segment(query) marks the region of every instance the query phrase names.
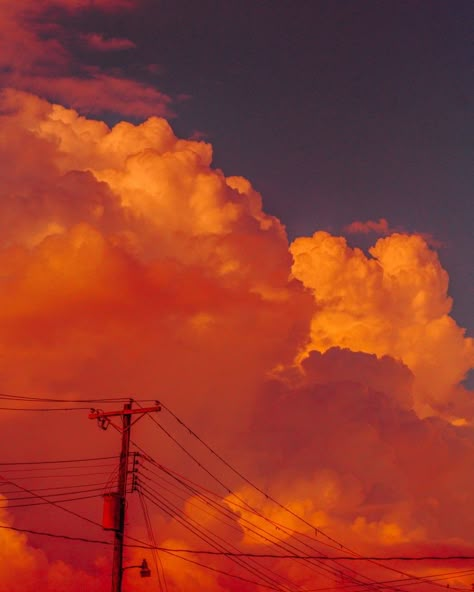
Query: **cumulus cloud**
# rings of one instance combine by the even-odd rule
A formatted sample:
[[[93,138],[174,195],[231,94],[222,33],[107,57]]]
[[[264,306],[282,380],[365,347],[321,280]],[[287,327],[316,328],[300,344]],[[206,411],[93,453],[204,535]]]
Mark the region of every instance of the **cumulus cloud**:
[[[288,282],[291,262],[284,230],[279,221],[263,212],[259,194],[243,179],[227,177],[210,167],[212,151],[208,144],[177,139],[166,121],[154,117],[138,127],[124,122],[111,129],[101,122],[84,119],[72,111],[14,91],[5,94],[3,127],[13,135],[11,144],[5,137],[4,154],[10,149],[16,169],[5,172],[2,228],[5,298],[4,314],[13,320],[4,343],[3,371],[13,380],[15,363],[20,383],[10,382],[10,389],[48,387],[44,364],[31,347],[29,355],[18,335],[28,332],[32,341],[46,339],[54,351],[56,379],[65,381],[72,367],[81,375],[88,364],[93,376],[105,358],[114,366],[118,356],[129,357],[127,343],[136,337],[143,347],[142,365],[153,350],[164,353],[141,378],[148,391],[159,375],[176,392],[186,392],[189,384],[179,368],[189,364],[201,379],[194,384],[208,390],[209,364],[222,370],[212,375],[216,385],[245,393],[258,375],[283,360],[290,363],[296,347],[303,345],[313,304],[298,282]],[[116,388],[124,388],[122,371],[129,367],[132,382],[136,381],[135,360],[117,372]],[[34,367],[27,386],[21,364],[29,356]]]
[[[436,253],[430,249],[422,237],[415,235],[394,234],[376,242],[367,257],[360,249],[349,247],[344,238],[332,236],[324,232],[317,232],[312,237],[296,239],[290,247],[294,258],[293,273],[314,295],[317,308],[312,320],[311,339],[305,351],[326,351],[335,345],[380,356],[389,355],[405,364],[414,374],[414,395],[420,414],[444,403],[453,395],[453,391],[472,366],[474,357],[473,342],[449,315],[452,303],[447,293],[448,275],[441,265]]]
[[[471,428],[458,428],[439,418],[420,419],[399,396],[400,391],[410,390],[410,372],[400,364],[366,354],[357,354],[354,361],[347,350],[332,349],[323,354],[312,353],[304,362],[305,373],[297,384],[286,380],[268,383],[265,394],[258,402],[250,443],[262,475],[279,499],[292,506],[311,523],[318,524],[335,538],[342,538],[354,545],[371,547],[428,544],[442,541],[454,544],[470,541],[471,524],[463,521],[469,516],[468,507],[471,503],[472,476],[462,468],[473,452]],[[282,511],[261,497],[262,508],[269,512]]]
[[[322,232],[289,243],[282,222],[264,211],[260,194],[243,177],[228,177],[212,165],[212,147],[204,141],[179,139],[165,119],[153,116],[137,126],[124,121],[112,126],[19,90],[6,90],[0,102],[0,175],[2,179],[0,210],[0,390],[9,393],[32,393],[76,399],[131,395],[164,401],[239,465],[244,473],[294,512],[290,514],[233,475],[231,489],[215,496],[226,512],[223,522],[193,493],[176,503],[185,517],[229,540],[238,548],[264,552],[275,545],[300,545],[302,536],[321,552],[325,549],[309,523],[362,552],[383,554],[443,549],[470,551],[472,544],[472,477],[465,467],[471,463],[474,447],[471,395],[458,385],[472,362],[472,342],[449,314],[448,277],[436,254],[419,235],[393,234],[377,241],[368,254],[349,246],[345,239]],[[48,458],[58,450],[70,459],[117,452],[118,436],[96,430],[87,417],[44,415],[41,422],[28,414],[2,415],[2,436],[15,444],[8,451],[12,459]],[[64,546],[2,530],[4,562],[23,561],[17,590],[45,590],[103,589],[109,566],[102,554],[92,568],[79,565],[84,550],[64,559]],[[161,556],[170,590],[260,591],[259,586],[165,555]],[[349,570],[315,573],[294,562],[269,561],[267,570],[305,586],[347,584]],[[160,546],[202,548],[202,542],[185,534],[177,518],[153,513]],[[185,462],[143,425],[138,430],[140,444],[152,452],[159,445],[160,460],[181,468]],[[32,509],[22,514],[25,524],[51,531],[52,517]],[[230,561],[215,556],[205,562],[214,569],[243,575]],[[63,516],[60,525],[72,534],[78,532],[74,517]],[[0,585],[14,591],[11,575],[0,570]],[[127,573],[127,581],[137,590],[147,589],[135,574]],[[99,504],[85,502],[85,512],[98,520]],[[145,538],[144,527],[131,521],[131,535]],[[142,551],[126,551],[131,565],[141,561]],[[182,470],[198,481],[203,475],[186,465]],[[374,567],[372,575],[387,580],[387,573]]]

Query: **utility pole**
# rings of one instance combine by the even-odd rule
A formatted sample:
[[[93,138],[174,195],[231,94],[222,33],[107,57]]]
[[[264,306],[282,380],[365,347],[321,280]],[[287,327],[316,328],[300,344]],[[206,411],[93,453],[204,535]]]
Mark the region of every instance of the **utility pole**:
[[[114,495],[114,499],[116,503],[112,530],[114,530],[114,542],[112,584],[111,592],[122,592],[123,564],[123,549],[125,525],[125,517],[128,476],[128,467],[131,429],[132,425],[147,413],[161,411],[161,406],[157,401],[154,407],[132,409],[133,400],[131,398],[129,402],[125,403],[122,410],[108,412],[92,408],[88,419],[97,419],[99,427],[104,430],[111,424],[120,432],[122,436],[119,466],[118,488]],[[122,420],[122,425],[118,426],[109,418],[119,416]],[[133,423],[131,415],[138,415]]]

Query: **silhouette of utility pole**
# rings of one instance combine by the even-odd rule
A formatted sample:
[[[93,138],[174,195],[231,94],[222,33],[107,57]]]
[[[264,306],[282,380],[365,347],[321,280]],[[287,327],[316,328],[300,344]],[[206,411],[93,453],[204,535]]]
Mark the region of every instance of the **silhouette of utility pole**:
[[[115,530],[112,577],[112,585],[111,592],[122,592],[123,562],[123,550],[125,523],[125,515],[128,473],[128,467],[131,427],[142,417],[149,412],[160,412],[161,406],[157,401],[154,407],[132,409],[133,398],[129,402],[125,403],[122,410],[114,411],[105,411],[97,409],[92,409],[88,419],[96,419],[100,428],[106,430],[109,425],[113,425],[122,435],[121,452],[120,457],[118,485],[117,491],[104,496],[104,529]],[[121,426],[115,424],[110,417],[121,417],[122,421]],[[133,414],[138,416],[133,423],[131,418]],[[108,514],[106,523],[106,514]]]

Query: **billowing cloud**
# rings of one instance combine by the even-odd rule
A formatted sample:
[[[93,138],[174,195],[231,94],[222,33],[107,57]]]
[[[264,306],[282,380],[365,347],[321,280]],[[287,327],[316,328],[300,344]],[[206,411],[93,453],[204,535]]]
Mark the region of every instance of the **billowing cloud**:
[[[324,232],[316,232],[313,237],[296,239],[290,248],[294,258],[293,275],[314,293],[317,309],[313,317],[310,342],[305,351],[325,351],[335,346],[382,356],[389,355],[402,362],[413,372],[415,381],[414,390],[418,410],[423,414],[430,407],[446,403],[473,364],[474,348],[473,342],[449,315],[452,303],[447,293],[449,276],[441,266],[437,256],[420,236],[397,234],[378,240],[367,257],[360,249],[351,249],[342,237],[334,237]]]
[[[289,364],[297,348],[303,346],[312,308],[311,298],[297,281],[288,283],[291,262],[284,230],[278,220],[262,212],[261,199],[247,181],[210,169],[211,147],[204,143],[177,139],[166,121],[154,117],[138,127],[124,122],[111,129],[101,122],[86,120],[71,111],[14,91],[5,94],[3,128],[11,131],[11,143],[5,137],[4,154],[15,155],[15,169],[7,170],[6,159],[3,208],[4,314],[7,318],[2,367],[11,389],[49,388],[44,365],[32,341],[50,342],[43,354],[55,358],[56,381],[74,382],[88,365],[89,377],[96,374],[105,359],[115,367],[118,357],[129,356],[127,342],[138,339],[137,358],[118,367],[116,388],[123,389],[127,365],[132,388],[150,389],[159,375],[176,392],[187,390],[187,379],[180,369],[190,363],[190,373],[200,377],[195,386],[208,390],[209,364],[221,370],[213,374],[214,388],[246,393],[259,375],[284,360]],[[135,384],[137,359],[143,364],[153,350],[164,352],[141,377],[142,386]],[[21,369],[27,356],[34,368],[27,379]],[[25,330],[31,341],[25,350]],[[224,340],[233,353],[222,345]]]
[[[234,474],[211,457],[210,466],[232,491],[225,490],[171,448],[163,434],[141,422],[136,431],[140,445],[205,487],[207,498],[178,486],[174,512],[150,511],[160,547],[203,549],[206,542],[182,529],[183,520],[247,552],[301,551],[334,552],[317,528],[363,553],[382,555],[472,551],[472,476],[466,469],[474,458],[471,396],[459,385],[472,363],[473,345],[451,316],[448,277],[436,254],[421,236],[395,233],[377,241],[367,254],[348,245],[345,239],[321,231],[289,244],[282,222],[264,212],[261,196],[244,177],[228,177],[212,165],[212,147],[203,141],[178,139],[166,119],[151,117],[137,126],[123,120],[113,127],[27,93],[11,89],[2,93],[0,153],[0,391],[84,400],[90,397],[132,395],[150,400],[162,399],[237,464],[248,478],[294,513],[290,513]],[[0,569],[0,586],[10,591],[102,590],[108,584],[109,552],[80,542],[64,544],[0,528],[0,563],[24,566],[18,580]],[[80,417],[45,413],[39,423],[33,414],[1,415],[4,440],[16,443],[8,453],[12,459],[47,458],[59,451],[70,459],[118,452],[118,434],[97,430],[85,413]],[[160,552],[169,591],[262,592],[255,573],[226,558],[190,556],[216,571]],[[286,578],[308,588],[353,584],[353,572],[330,562],[328,568],[304,562],[268,559],[264,578]],[[1,523],[52,530],[52,523],[71,534],[84,533],[73,516],[12,507]],[[152,556],[143,549],[127,549],[127,565],[137,565],[145,555],[156,572]],[[374,565],[356,569],[382,581],[399,576]],[[97,521],[101,502],[85,500],[83,511]],[[146,590],[146,583],[130,570],[125,581],[137,590]],[[128,533],[145,541],[145,527],[131,519]],[[409,570],[421,576],[439,571],[439,564]],[[158,492],[175,491],[177,486],[169,475]],[[78,544],[81,551],[65,556],[68,544]],[[130,513],[136,512],[136,495],[130,497]],[[467,584],[455,575],[445,582]]]

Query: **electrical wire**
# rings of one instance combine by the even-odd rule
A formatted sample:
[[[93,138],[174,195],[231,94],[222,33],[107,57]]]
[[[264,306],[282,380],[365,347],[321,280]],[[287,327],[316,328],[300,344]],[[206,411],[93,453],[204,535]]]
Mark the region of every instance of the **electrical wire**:
[[[23,491],[27,492],[36,497],[47,503],[60,509],[67,513],[72,515],[95,526],[102,528],[102,525],[97,522],[86,517],[60,505],[60,504],[54,501],[48,499],[42,495],[38,494],[33,491],[22,486],[11,480],[6,478],[2,475],[0,475],[0,481],[11,484],[15,486]]]
[[[100,472],[96,472],[78,473],[73,474],[69,473],[65,474],[37,475],[19,476],[15,476],[15,481],[33,480],[52,479],[65,479],[85,477],[100,475],[104,476],[104,471]]]
[[[251,533],[252,538],[258,542],[264,541],[264,544],[271,544],[286,551],[290,550],[298,550],[296,547],[283,540],[274,534],[267,531],[261,527],[247,520],[244,516],[240,516],[239,522],[244,523],[246,534]],[[236,515],[229,508],[204,495],[197,490],[184,483],[184,491],[198,497],[204,503],[212,508],[217,512],[232,520],[234,524],[230,523],[226,520],[224,521],[214,514],[214,518],[217,519],[241,532],[242,528],[242,524],[238,527],[235,526]],[[332,578],[334,575],[334,570],[324,565],[319,565],[310,559],[304,562],[303,566],[309,569],[314,573],[327,577],[328,572]],[[296,561],[301,564],[300,560]]]
[[[10,462],[0,462],[0,467],[14,465],[32,465],[45,464],[68,463],[73,463],[94,461],[105,460],[118,460],[119,456],[109,456],[105,457],[98,457],[88,458],[70,459],[52,460],[32,461]]]
[[[94,483],[89,483],[82,485],[66,485],[53,487],[35,488],[34,490],[35,492],[42,491],[52,491],[60,489],[62,490],[67,489],[74,489],[84,487],[90,487],[97,486],[103,488],[107,487],[107,482],[98,482]],[[12,491],[4,491],[0,490],[0,495],[8,495]]]
[[[213,478],[231,494],[238,498],[232,491],[219,480],[209,471],[187,450],[157,422],[156,422],[152,416],[150,417],[156,424],[162,430],[187,454],[206,472]],[[373,590],[375,585],[378,587],[376,581],[366,576],[359,576],[369,580],[369,583],[358,581],[353,577],[345,575],[360,587],[361,586],[367,588],[371,587]],[[410,574],[404,574],[406,573],[382,564],[378,564],[375,562],[371,562],[375,565],[388,569],[404,576],[411,577]],[[131,441],[138,449],[144,453],[145,457],[154,460],[135,442]],[[344,548],[354,554],[354,552],[336,541],[335,542],[342,548]],[[399,588],[389,587],[394,591],[399,590]],[[417,576],[411,576],[418,579],[423,582],[423,578],[417,578]],[[241,500],[244,504],[248,506],[245,500]],[[261,515],[262,518],[266,519],[266,516]],[[253,507],[252,511],[256,511]],[[137,402],[140,407],[141,405]],[[285,509],[283,505],[283,509]]]
[[[109,541],[92,539],[84,537],[72,536],[30,529],[16,527],[5,525],[0,525],[0,529],[9,530],[17,532],[40,536],[42,536],[73,541],[89,543],[94,544],[100,544],[110,546],[114,544],[113,542]]]
[[[41,501],[22,504],[7,504],[0,507],[1,509],[6,508],[10,509],[13,508],[31,507],[36,506],[43,505],[47,504],[56,505],[54,501],[48,500],[44,501]],[[102,493],[100,494],[68,498],[57,500],[62,503],[74,501],[80,501],[95,498],[102,497]]]
[[[74,470],[79,470],[101,468],[108,468],[116,466],[110,463],[105,464],[98,464],[88,465],[86,468],[84,465],[78,466],[70,466],[48,467],[48,471]],[[2,469],[2,473],[23,473],[28,472],[45,471],[44,467],[34,467],[24,468],[26,467],[18,468],[9,467]]]
[[[435,575],[425,576],[426,579],[432,581],[440,581],[450,579],[454,577],[460,577],[462,578],[474,575],[474,569],[470,569],[468,570],[459,570],[452,572],[445,572]],[[306,592],[326,592],[331,591],[336,592],[340,592],[341,589],[346,590],[349,592],[353,592],[354,584],[338,584],[340,585],[321,588],[314,588]],[[406,587],[420,583],[409,578],[403,578],[405,579],[388,580],[380,582],[380,584],[389,584],[396,583],[401,586]],[[449,587],[450,590],[454,588]]]
[[[114,544],[108,541],[90,539],[83,537],[74,537],[66,535],[60,535],[53,533],[29,529],[19,528],[10,526],[0,525],[0,529],[5,529],[34,535],[50,537],[69,541],[105,545],[109,546]],[[268,587],[256,581],[222,570],[215,568],[183,556],[174,553],[173,550],[165,548],[158,548],[162,551],[183,561],[202,567],[207,570],[241,581],[255,585],[259,585],[268,589]],[[151,549],[148,545],[133,545],[125,544],[124,546],[131,548]]]
[[[69,492],[67,493],[63,492],[48,494],[48,499],[52,497],[59,497],[67,495],[71,495],[78,494],[96,492],[103,492],[103,488],[91,488],[85,489],[80,487],[75,491]],[[11,497],[5,496],[8,501],[8,506],[11,501],[31,499],[36,499],[36,494],[35,496],[27,495],[16,497]],[[7,507],[6,505],[2,507]]]
[[[362,556],[313,526],[303,518],[273,498],[249,480],[229,463],[164,405],[162,405],[179,423],[211,453],[238,476],[267,499],[295,517],[313,530],[316,535],[320,534],[343,550],[349,551],[350,555],[312,555],[308,553],[264,554],[254,554],[237,551],[219,550],[209,551],[205,550],[199,551],[188,549],[170,549],[156,546],[156,544],[150,545],[125,545],[149,549],[154,549],[169,553],[177,557],[197,564],[203,567],[244,581],[248,581],[275,590],[284,590],[281,587],[277,588],[258,582],[251,581],[228,572],[221,571],[180,556],[179,553],[191,553],[205,555],[213,555],[226,557],[230,559],[276,559],[281,560],[285,559],[302,560],[332,561],[336,562],[347,561],[368,561],[380,568],[389,569],[401,575],[405,576],[404,580],[395,580],[383,582],[372,581],[364,582],[356,581],[353,576],[345,576],[353,581],[344,585],[344,589],[349,587],[354,588],[377,589],[388,584],[390,588],[383,589],[399,590],[389,585],[392,583],[400,585],[423,584],[430,584],[445,588],[445,586],[434,582],[436,578],[420,577],[408,574],[380,563],[386,561],[432,561],[455,560],[472,560],[474,557],[458,555],[448,556],[430,556],[416,557],[404,556],[392,557]],[[269,520],[237,495],[212,473],[166,429],[150,415],[150,419],[177,445],[189,456],[230,495],[236,498],[244,505],[246,510],[266,520],[275,528],[275,523]],[[19,396],[0,394],[0,400],[32,402],[81,403],[93,403],[131,401],[131,398],[120,398],[77,400]],[[4,477],[0,476],[0,480],[31,494],[30,497],[14,498],[19,500],[36,498],[43,501],[27,505],[49,504],[100,527],[98,523],[59,505],[58,503],[44,497],[32,490],[27,489]],[[60,463],[85,462],[93,460],[118,459],[114,457],[101,457],[93,459],[76,459],[72,461],[41,461],[0,463],[0,468],[5,466],[4,472],[15,472],[15,469],[10,469],[6,467]],[[144,490],[148,489],[148,500],[151,496],[155,497],[154,506],[158,500],[164,508],[171,509],[171,514],[175,520],[179,509],[164,496],[160,496],[151,486],[140,484]],[[90,409],[86,407],[63,407],[49,408],[0,408],[0,410],[23,411],[54,411],[79,410]],[[79,537],[69,537],[47,533],[35,532],[40,534],[73,540],[82,540],[99,544],[109,544],[102,541],[96,541]],[[78,474],[74,475],[63,475],[31,476],[26,478],[56,478],[86,476]],[[77,499],[85,499],[98,496],[82,496],[84,497],[57,500],[61,503]],[[304,533],[296,533],[320,544],[325,544]],[[48,497],[60,497],[66,495],[65,493],[55,493]],[[142,402],[154,401],[154,399],[135,400],[138,405]],[[67,470],[80,470],[80,467],[63,467]],[[61,488],[39,488],[38,490],[52,490]],[[36,470],[41,471],[41,469],[24,469],[25,472]],[[465,590],[462,588],[452,588],[452,590]],[[101,473],[87,473],[87,475],[99,474]],[[23,479],[23,477],[17,477],[16,480]],[[70,496],[77,492],[69,492]],[[468,569],[461,573],[469,573]],[[147,460],[152,459],[146,454]],[[17,473],[23,469],[16,469]],[[75,488],[82,488],[78,484]],[[189,526],[192,522],[187,520]],[[274,540],[272,544],[278,544]],[[318,591],[325,588],[317,588]],[[297,543],[303,544],[301,540]],[[145,493],[141,492],[144,498]],[[248,571],[248,564],[245,565]],[[209,531],[210,535],[214,534]]]
[[[200,539],[205,542],[215,550],[222,552],[222,556],[226,556],[234,563],[247,571],[253,575],[258,577],[275,590],[289,590],[286,586],[282,588],[280,583],[272,575],[268,576],[259,567],[255,567],[237,556],[228,554],[225,546],[236,549],[233,545],[218,535],[214,534],[210,530],[203,526],[198,524],[195,520],[186,516],[181,510],[163,498],[142,485],[140,485],[143,494],[148,500],[159,508]]]
[[[111,541],[92,539],[84,537],[73,536],[36,530],[5,525],[0,525],[0,529],[9,530],[38,536],[42,536],[65,540],[69,542],[80,542],[110,546],[114,544]],[[474,574],[474,570],[459,570],[452,572],[445,572],[431,576],[426,576],[426,579],[437,580],[445,580],[453,577],[465,577]],[[157,547],[157,549],[163,552],[174,556],[177,558],[194,563],[190,559],[178,554],[183,552],[192,553],[198,555],[202,553],[201,551],[188,549],[184,550],[178,550],[162,547]],[[354,590],[354,584],[340,584],[336,586],[323,587],[307,589],[306,592],[325,592],[341,590]],[[195,561],[195,563],[206,569],[245,581],[249,581],[246,579],[234,574],[213,568],[205,564]],[[389,580],[379,583],[383,585],[396,582],[404,587],[420,583],[416,581],[398,580]],[[123,544],[128,548],[137,548],[150,550],[150,546],[145,544]],[[437,557],[434,559],[447,559],[464,558],[472,560],[474,557],[467,556],[455,557]],[[468,590],[467,588],[449,587],[452,590]],[[418,557],[417,560],[423,560],[423,557]],[[432,559],[432,556],[425,559]]]
[[[0,393],[0,400],[6,400],[30,402],[45,402],[62,403],[60,402],[69,403],[102,403],[123,402],[127,402],[134,399],[128,397],[97,398],[89,399],[68,399],[49,397],[39,395],[35,396],[27,395],[12,395],[4,393]],[[141,402],[148,402],[151,400],[140,399]]]
[[[266,498],[291,515],[299,520],[311,529],[316,535],[320,534],[343,549],[355,555],[359,554],[341,543],[310,523],[304,518],[282,504],[260,488],[247,478],[227,461],[209,445],[193,430],[164,404],[160,402],[161,406],[192,436],[212,454],[236,475]],[[153,416],[149,416],[151,420],[189,456],[212,477],[215,478],[203,465],[172,436]],[[382,564],[383,563],[377,563],[378,559],[369,560],[379,567],[390,570],[405,576],[419,579],[423,583],[423,579]],[[439,584],[433,583],[431,584],[439,587]],[[218,480],[221,486],[225,486]]]
[[[273,523],[268,518],[253,507],[224,484],[221,480],[216,477],[207,469],[186,449],[174,438],[170,435],[171,439],[176,442],[181,449],[189,456],[208,474],[225,489],[228,493],[236,498],[249,510],[268,523]],[[311,569],[320,575],[323,575],[321,571],[325,572],[334,577],[336,571],[341,571],[327,566],[319,566],[316,571],[315,561],[308,560],[313,564]],[[364,583],[359,581],[355,578],[360,577],[367,579],[369,584],[375,581],[367,576],[359,574],[353,570],[349,570],[353,574],[347,573],[343,574],[356,583],[362,584]],[[168,436],[169,432],[154,420],[154,418],[150,416],[150,417]],[[159,464],[147,454],[149,461],[157,465]],[[392,588],[393,592],[397,590],[397,588]]]
[[[72,407],[42,408],[30,408],[8,407],[0,407],[0,411],[4,411],[27,412],[41,412],[64,411],[76,411],[81,410],[79,411],[89,410],[89,407]]]
[[[20,532],[41,536],[46,536],[74,541],[79,541],[97,544],[113,545],[114,543],[110,541],[92,539],[85,537],[72,536],[44,531],[15,527],[8,525],[0,524],[0,529],[10,530]],[[125,547],[151,550],[155,549],[159,551],[185,554],[227,556],[231,554],[230,552],[215,552],[207,550],[179,548],[174,548],[159,546],[154,546],[147,544],[130,544],[124,543]],[[474,555],[459,555],[433,556],[388,556],[378,557],[378,559],[386,561],[442,561],[463,560],[474,561]],[[344,556],[339,556],[338,560],[362,561],[373,558],[370,556],[362,556],[358,558],[348,555]],[[447,572],[444,576],[453,575],[474,573],[474,568],[472,569],[451,572]],[[255,554],[242,553],[235,556],[251,556],[257,558],[268,558],[269,554]],[[270,557],[285,559],[299,556],[290,556],[286,557],[277,555],[270,555]],[[335,557],[329,556],[316,556],[322,560],[331,560]]]
[[[212,538],[209,537],[209,531],[206,529],[201,529],[190,521],[182,518],[182,517],[175,514],[175,509],[171,508],[164,502],[157,501],[154,496],[143,490],[143,495],[166,514],[184,527],[200,539],[208,544],[215,549],[226,549],[218,541],[214,542]],[[248,568],[242,560],[233,557],[229,559],[238,566],[248,570],[255,575],[255,570]],[[275,588],[274,584],[271,589],[282,590],[280,587]],[[264,576],[265,583],[271,583]],[[212,532],[210,536],[212,537]]]
[[[273,587],[251,579],[226,571],[216,568],[210,566],[189,558],[187,557],[180,556],[171,551],[164,551],[170,555],[187,562],[201,567],[212,572],[227,576],[234,579],[262,587],[267,589],[274,590],[279,590]]]
[[[152,554],[158,581],[159,589],[163,592],[168,592],[168,588],[163,565],[157,550],[153,548]],[[146,501],[141,491],[138,491],[140,503],[141,505],[147,531],[148,538],[151,546],[156,547],[156,541],[148,509],[146,503]]]

